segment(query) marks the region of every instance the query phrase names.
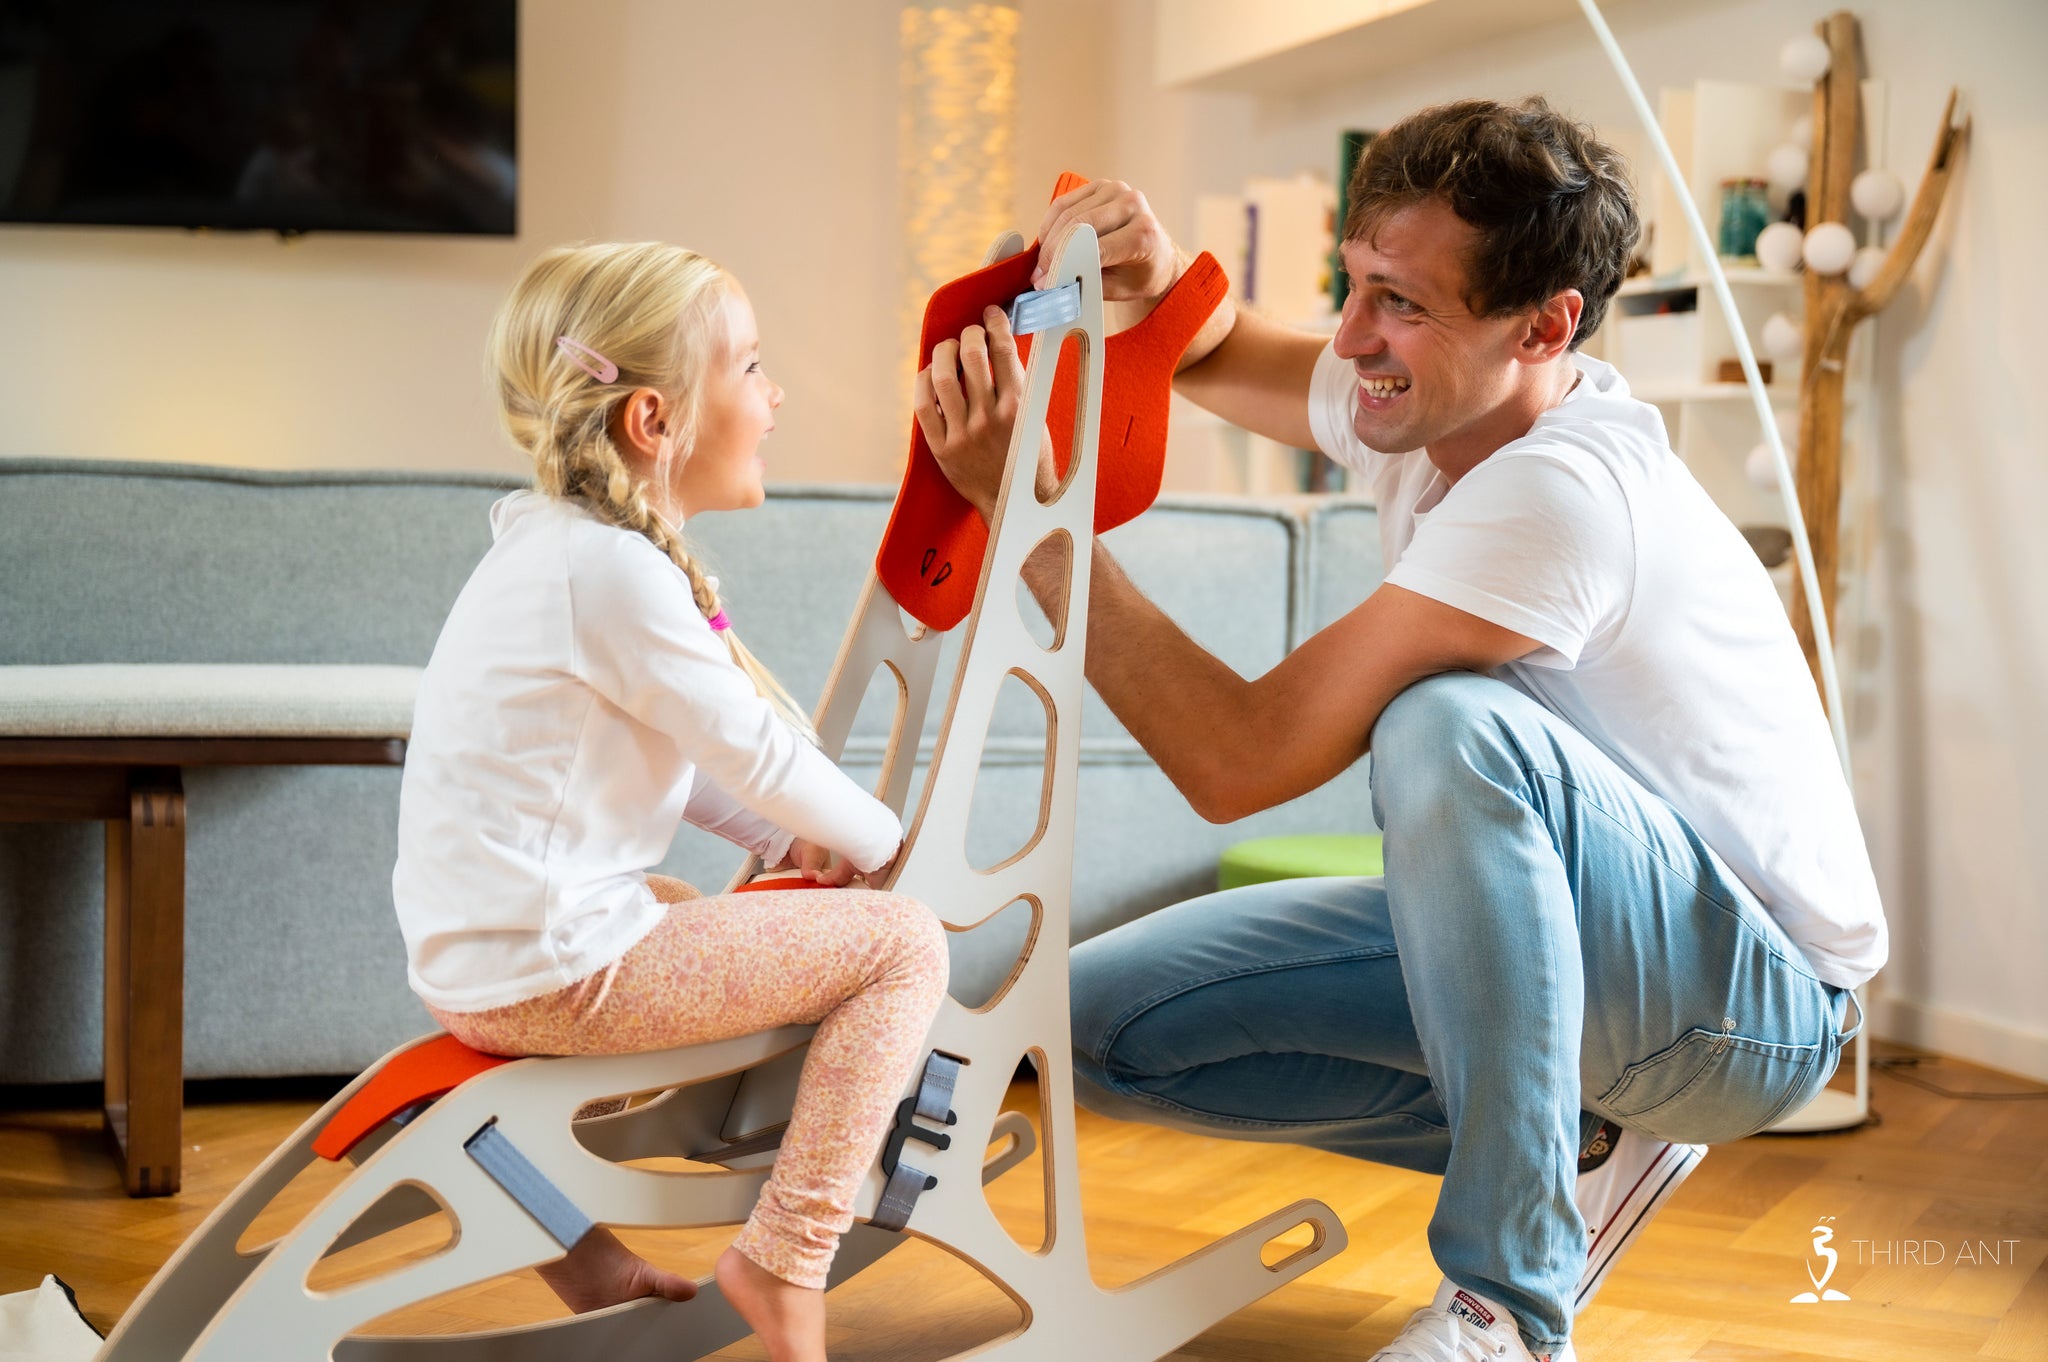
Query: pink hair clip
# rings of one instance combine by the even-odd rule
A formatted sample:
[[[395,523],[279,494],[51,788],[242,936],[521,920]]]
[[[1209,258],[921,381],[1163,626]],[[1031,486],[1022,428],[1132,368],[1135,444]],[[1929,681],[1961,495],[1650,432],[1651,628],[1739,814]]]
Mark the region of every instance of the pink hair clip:
[[[555,344],[572,362],[602,383],[611,383],[616,381],[619,372],[617,366],[602,354],[564,335],[557,337]],[[586,361],[582,356],[588,356],[596,365]]]
[[[722,608],[708,619],[708,625],[715,632],[721,632],[731,629],[730,619]]]

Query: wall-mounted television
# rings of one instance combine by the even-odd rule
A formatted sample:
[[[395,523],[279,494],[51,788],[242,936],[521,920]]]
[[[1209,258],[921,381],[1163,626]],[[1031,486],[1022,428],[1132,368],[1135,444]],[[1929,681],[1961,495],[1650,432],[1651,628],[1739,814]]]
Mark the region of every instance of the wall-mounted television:
[[[0,0],[0,222],[269,230],[286,234],[332,231],[510,235],[516,231],[517,0]]]

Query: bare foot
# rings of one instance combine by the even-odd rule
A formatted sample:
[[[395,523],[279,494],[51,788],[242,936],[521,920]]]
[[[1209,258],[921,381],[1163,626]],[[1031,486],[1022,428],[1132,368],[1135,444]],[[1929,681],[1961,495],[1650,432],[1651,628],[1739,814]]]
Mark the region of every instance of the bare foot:
[[[658,1296],[674,1301],[690,1301],[697,1293],[697,1284],[689,1279],[657,1268],[627,1249],[609,1230],[598,1228],[591,1230],[563,1259],[537,1267],[537,1274],[574,1313],[584,1313],[646,1296]]]
[[[717,1262],[715,1276],[724,1297],[754,1330],[766,1349],[768,1362],[827,1362],[824,1344],[824,1292],[793,1285],[768,1272],[734,1249],[728,1247]]]

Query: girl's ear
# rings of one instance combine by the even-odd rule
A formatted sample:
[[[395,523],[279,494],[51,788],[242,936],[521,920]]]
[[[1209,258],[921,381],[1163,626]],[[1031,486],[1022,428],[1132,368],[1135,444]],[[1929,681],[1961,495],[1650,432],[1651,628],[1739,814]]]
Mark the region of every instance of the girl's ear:
[[[653,463],[659,460],[668,432],[663,400],[658,392],[650,388],[635,389],[620,406],[614,418],[614,439],[622,454],[638,462]]]

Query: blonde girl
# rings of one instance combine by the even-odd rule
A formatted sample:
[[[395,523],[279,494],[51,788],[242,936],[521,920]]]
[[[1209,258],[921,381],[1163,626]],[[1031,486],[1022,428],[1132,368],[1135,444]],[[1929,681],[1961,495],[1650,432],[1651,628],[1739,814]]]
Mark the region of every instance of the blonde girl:
[[[506,431],[535,464],[536,486],[493,507],[494,543],[456,601],[423,678],[403,782],[394,895],[408,949],[410,982],[439,1022],[468,1045],[503,1054],[621,1053],[703,1042],[795,1022],[817,1024],[787,1134],[757,1207],[716,1267],[720,1288],[780,1362],[823,1359],[825,1274],[946,987],[944,930],[922,904],[866,887],[892,863],[903,835],[897,817],[822,756],[792,701],[744,648],[680,530],[691,514],[756,506],[763,498],[760,446],[783,393],[762,371],[753,312],[734,279],[703,256],[663,243],[555,249],[532,264],[499,314],[490,339],[490,369]],[[652,875],[683,818],[804,874],[817,888],[713,897]],[[573,1310],[590,1310],[649,1293],[687,1300],[696,1285],[644,1262],[601,1229],[540,1274]]]

